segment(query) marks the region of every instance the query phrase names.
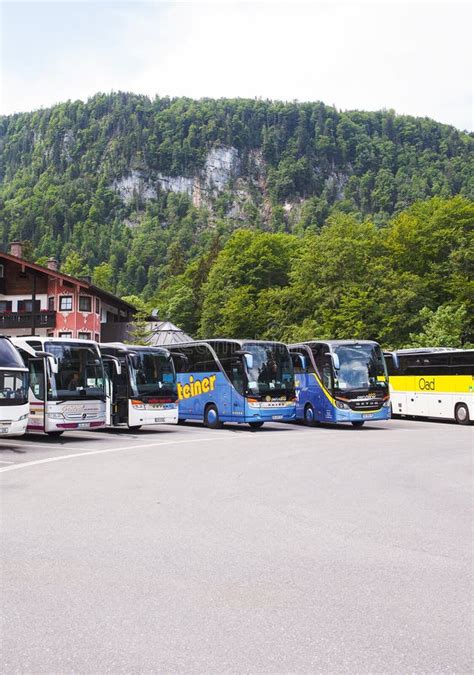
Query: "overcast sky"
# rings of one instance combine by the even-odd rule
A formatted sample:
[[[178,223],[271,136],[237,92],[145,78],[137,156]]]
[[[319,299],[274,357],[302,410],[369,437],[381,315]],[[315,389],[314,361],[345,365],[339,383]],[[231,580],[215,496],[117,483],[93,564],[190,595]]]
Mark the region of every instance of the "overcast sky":
[[[470,3],[416,2],[339,3],[299,2],[123,2],[108,1],[10,2],[3,0],[1,21],[2,53],[2,113],[28,111],[70,99],[85,99],[99,91],[125,90],[137,93],[197,97],[255,97],[307,101],[321,100],[340,109],[394,109],[399,113],[427,116],[463,129],[472,129],[472,7]]]

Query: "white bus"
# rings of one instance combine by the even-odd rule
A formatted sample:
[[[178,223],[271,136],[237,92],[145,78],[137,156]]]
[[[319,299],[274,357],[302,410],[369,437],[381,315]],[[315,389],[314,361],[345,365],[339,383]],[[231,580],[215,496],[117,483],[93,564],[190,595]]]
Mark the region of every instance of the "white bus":
[[[164,348],[149,346],[127,345],[120,343],[105,343],[100,345],[107,381],[107,426],[117,427],[126,426],[132,431],[138,431],[142,425],[171,424],[178,424],[178,401],[176,375],[170,352]]]
[[[28,393],[28,371],[18,352],[8,338],[0,335],[0,435],[21,435],[25,433],[27,425],[29,412]]]
[[[467,350],[437,348],[407,349],[385,353],[389,376],[392,415],[401,415],[455,420],[458,424],[469,424],[474,418],[474,350]]]
[[[27,428],[31,432],[44,432],[51,436],[58,436],[67,430],[93,430],[105,427],[106,403],[105,380],[103,365],[98,345],[94,341],[33,336],[11,339],[18,349],[29,369],[29,391],[30,411]]]

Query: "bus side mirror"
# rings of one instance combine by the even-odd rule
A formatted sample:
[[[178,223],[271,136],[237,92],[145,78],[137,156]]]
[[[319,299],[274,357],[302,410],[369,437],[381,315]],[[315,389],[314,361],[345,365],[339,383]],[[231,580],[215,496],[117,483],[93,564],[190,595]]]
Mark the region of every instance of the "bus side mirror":
[[[340,368],[340,363],[338,355],[335,353],[327,352],[326,351],[325,356],[329,356],[332,360],[335,370],[339,370]]]
[[[254,362],[253,361],[253,356],[254,355],[249,352],[242,350],[238,350],[234,352],[234,356],[243,356],[247,367],[250,371],[253,367]]]
[[[187,367],[189,362],[189,360],[187,356],[183,354],[176,352],[170,352],[170,354],[173,359],[177,359],[181,360],[183,367]]]
[[[48,352],[42,351],[36,351],[35,356],[42,358],[46,358],[49,365],[50,372],[53,374],[58,374],[58,362],[56,357],[52,354]]]
[[[108,362],[113,364],[114,370],[116,375],[121,375],[122,371],[122,367],[120,361],[116,358],[108,355],[102,357],[104,362]]]
[[[303,354],[299,353],[293,353],[293,356],[296,356],[299,363],[299,367],[304,371],[306,371],[307,364],[306,363],[306,358]]]
[[[395,353],[397,352],[392,352],[393,364],[395,368],[395,369],[399,370],[399,362],[398,355]]]

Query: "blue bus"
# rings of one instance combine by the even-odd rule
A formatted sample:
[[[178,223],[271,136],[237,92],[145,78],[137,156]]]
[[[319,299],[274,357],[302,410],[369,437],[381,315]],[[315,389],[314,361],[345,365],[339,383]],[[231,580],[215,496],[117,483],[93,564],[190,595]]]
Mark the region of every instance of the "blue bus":
[[[223,422],[246,423],[253,429],[259,428],[267,421],[281,421],[294,420],[296,403],[293,365],[288,349],[284,343],[250,340],[214,339],[174,345],[172,354],[177,374],[180,424],[187,420],[202,420],[209,428],[219,428]]]
[[[296,416],[298,420],[302,420],[310,427],[322,422],[333,423],[351,423],[355,427],[362,427],[365,421],[386,420],[390,418],[390,401],[387,368],[381,348],[377,342],[362,340],[321,340],[288,345],[294,366],[297,399]]]

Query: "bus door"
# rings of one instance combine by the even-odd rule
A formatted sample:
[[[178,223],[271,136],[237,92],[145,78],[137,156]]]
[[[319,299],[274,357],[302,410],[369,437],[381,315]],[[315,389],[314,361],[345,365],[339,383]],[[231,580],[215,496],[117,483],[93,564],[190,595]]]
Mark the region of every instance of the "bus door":
[[[305,349],[303,352],[303,348],[299,348],[298,350],[290,353],[292,360],[295,376],[295,392],[297,400],[297,417],[298,419],[303,416],[306,403],[311,399],[310,387],[312,383],[316,384],[314,378],[312,381],[308,374],[310,366],[309,357]]]
[[[46,378],[46,359],[27,357],[30,384],[29,389],[29,395],[30,407],[28,423],[28,430],[34,431],[37,430],[44,430],[45,426],[45,396],[46,390],[45,386]]]
[[[429,416],[429,401],[430,397],[420,386],[420,382],[422,378],[419,373],[415,374],[410,373],[410,368],[407,368],[406,373],[409,377],[406,377],[406,384],[407,388],[406,393],[406,410],[407,414],[415,416]]]
[[[245,404],[245,398],[244,394],[246,381],[246,376],[242,358],[236,357],[231,360],[231,370],[227,374],[232,383],[232,387],[225,385],[229,395],[229,413],[239,418],[244,417],[246,413]]]
[[[333,383],[333,368],[328,344],[322,343],[313,347],[312,351],[316,369],[311,375],[311,384],[309,388],[311,396],[311,401],[314,407],[317,421],[332,421],[334,412],[334,407],[332,401]]]
[[[112,414],[115,403],[114,396],[115,398],[114,375],[114,364],[109,360],[103,357],[103,363],[105,378],[106,406],[106,426],[111,426],[113,423],[112,418]]]

